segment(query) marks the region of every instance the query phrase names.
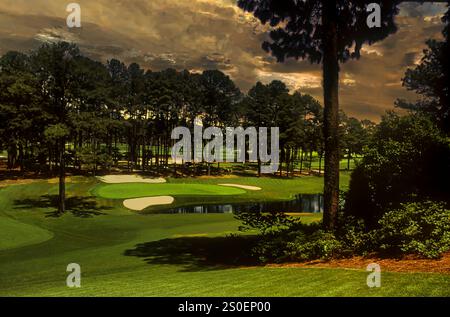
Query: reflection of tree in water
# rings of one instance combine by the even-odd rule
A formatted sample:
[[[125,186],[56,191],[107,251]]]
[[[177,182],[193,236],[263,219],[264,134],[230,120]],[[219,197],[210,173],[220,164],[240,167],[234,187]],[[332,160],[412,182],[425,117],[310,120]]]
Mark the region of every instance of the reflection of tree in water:
[[[236,214],[244,212],[264,212],[262,213],[277,211],[275,212],[306,213],[318,213],[323,212],[323,194],[297,194],[293,200],[285,201],[269,201],[246,203],[209,204],[176,207],[176,208],[163,209],[158,213],[168,213],[172,214],[177,213],[234,213]]]

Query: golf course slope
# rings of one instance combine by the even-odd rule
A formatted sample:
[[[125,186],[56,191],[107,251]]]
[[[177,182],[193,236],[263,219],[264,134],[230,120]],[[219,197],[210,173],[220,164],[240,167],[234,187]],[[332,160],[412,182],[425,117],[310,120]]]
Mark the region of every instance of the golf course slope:
[[[0,250],[3,250],[21,247],[29,245],[36,244],[46,241],[52,238],[53,234],[46,230],[36,226],[28,224],[6,217],[0,217]]]
[[[94,191],[112,186],[114,190],[105,192],[106,196],[114,194],[131,199],[134,195],[153,196],[170,196],[188,203],[202,203],[206,200],[259,201],[282,197],[288,199],[295,194],[317,192],[322,188],[323,178],[308,177],[285,180],[272,178],[236,178],[236,183],[260,187],[261,191],[246,191],[240,188],[226,187],[217,185],[228,181],[224,178],[201,180],[193,178],[181,179],[170,179],[169,183],[160,184],[130,183],[126,187],[116,188],[125,184],[103,184],[93,177],[86,177],[76,182],[67,182],[68,208],[64,215],[55,215],[56,208],[53,202],[58,192],[58,185],[41,180],[29,184],[8,186],[0,190],[0,296],[223,296],[227,297],[240,296],[259,297],[282,296],[450,296],[450,274],[430,273],[399,273],[382,270],[382,288],[369,288],[366,283],[368,274],[365,267],[350,269],[341,268],[271,267],[257,265],[240,260],[246,247],[245,236],[237,229],[243,224],[231,214],[146,214],[129,210],[123,206],[123,200],[91,195]],[[81,267],[81,288],[66,287],[67,265],[75,262]],[[320,222],[321,214],[306,214],[301,216],[304,223]],[[228,196],[213,196],[225,192]],[[206,192],[212,196],[198,196]],[[174,193],[186,195],[177,197]]]

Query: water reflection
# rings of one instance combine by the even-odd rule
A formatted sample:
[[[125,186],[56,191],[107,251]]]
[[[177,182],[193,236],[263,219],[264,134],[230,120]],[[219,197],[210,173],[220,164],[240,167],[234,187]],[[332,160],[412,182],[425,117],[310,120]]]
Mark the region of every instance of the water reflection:
[[[295,213],[305,212],[306,213],[316,213],[323,212],[323,194],[298,194],[295,199],[288,201],[276,201],[252,203],[228,204],[210,204],[182,207],[169,209],[158,212],[159,213],[169,214],[182,213],[230,213],[243,212],[258,211],[262,212],[277,211]]]

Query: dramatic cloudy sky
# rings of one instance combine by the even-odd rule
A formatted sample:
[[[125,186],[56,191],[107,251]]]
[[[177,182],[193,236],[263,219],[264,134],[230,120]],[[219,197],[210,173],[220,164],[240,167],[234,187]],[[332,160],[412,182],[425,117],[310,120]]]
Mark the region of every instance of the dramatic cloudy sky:
[[[256,81],[269,82],[274,79],[280,79],[286,82],[291,89],[299,89],[303,92],[312,94],[322,102],[321,70],[319,65],[311,65],[307,62],[289,61],[280,65],[261,49],[261,43],[267,37],[266,30],[250,15],[244,13],[235,6],[234,0],[78,0],[82,10],[82,29],[67,29],[65,22],[67,14],[65,9],[70,0],[0,0],[0,54],[13,50],[28,51],[44,42],[63,40],[76,42],[85,54],[93,58],[105,61],[114,57],[127,63],[137,62],[147,69],[158,70],[169,67],[197,71],[208,69],[219,69],[230,75],[243,91],[248,90]],[[401,85],[401,79],[406,68],[414,66],[419,60],[427,38],[439,38],[442,27],[440,19],[445,9],[445,5],[431,4],[420,5],[411,3],[402,5],[401,13],[397,20],[399,31],[382,42],[363,48],[362,59],[349,62],[341,68],[341,106],[348,114],[361,118],[369,118],[375,120],[388,109],[393,108],[393,103],[397,97],[415,99],[414,94],[406,91]]]

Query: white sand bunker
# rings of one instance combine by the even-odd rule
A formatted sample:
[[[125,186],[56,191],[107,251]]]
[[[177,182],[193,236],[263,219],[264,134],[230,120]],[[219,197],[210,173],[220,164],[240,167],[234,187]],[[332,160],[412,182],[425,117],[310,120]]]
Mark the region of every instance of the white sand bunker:
[[[124,200],[123,204],[126,208],[137,211],[141,211],[146,208],[152,206],[161,205],[165,205],[173,203],[174,199],[173,197],[169,196],[157,196],[153,197],[147,197],[131,199]]]
[[[221,186],[235,187],[244,189],[254,191],[262,190],[261,189],[260,187],[244,185],[236,184],[217,184]]]
[[[138,175],[105,175],[107,176],[98,177],[99,180],[105,183],[115,184],[120,183],[164,183],[167,181],[163,178],[143,178],[142,176]]]

